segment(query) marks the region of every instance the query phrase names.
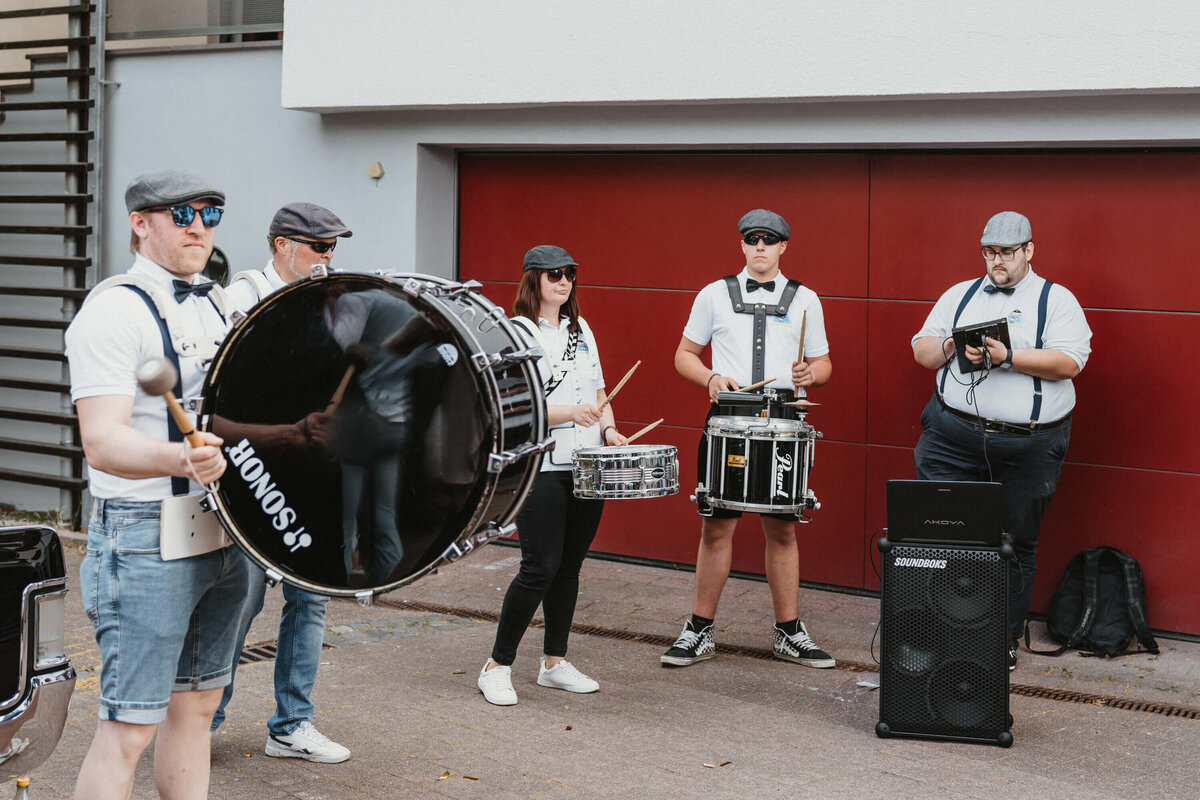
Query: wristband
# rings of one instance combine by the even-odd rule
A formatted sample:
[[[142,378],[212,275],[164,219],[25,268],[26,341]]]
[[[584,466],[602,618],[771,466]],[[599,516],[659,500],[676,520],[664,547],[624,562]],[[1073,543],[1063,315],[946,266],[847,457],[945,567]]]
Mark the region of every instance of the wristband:
[[[606,439],[607,431],[611,429],[615,431],[616,429],[614,425],[610,425],[603,428],[601,433],[602,441]]]
[[[716,377],[720,377],[719,373],[714,372],[709,378],[706,382],[706,389],[711,389],[711,383],[712,379]]]

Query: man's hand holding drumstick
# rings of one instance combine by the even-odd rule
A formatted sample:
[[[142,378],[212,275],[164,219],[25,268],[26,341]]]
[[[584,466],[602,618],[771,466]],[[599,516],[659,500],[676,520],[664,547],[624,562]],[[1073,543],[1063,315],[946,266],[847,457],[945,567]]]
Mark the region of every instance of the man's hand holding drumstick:
[[[186,440],[179,449],[179,459],[176,470],[171,474],[192,478],[202,485],[210,484],[220,478],[226,468],[226,461],[220,449],[223,439],[211,433],[197,431],[192,420],[184,410],[172,391],[177,379],[177,373],[172,363],[163,357],[146,359],[138,366],[135,376],[139,386],[147,395],[162,396],[167,404],[168,410]]]

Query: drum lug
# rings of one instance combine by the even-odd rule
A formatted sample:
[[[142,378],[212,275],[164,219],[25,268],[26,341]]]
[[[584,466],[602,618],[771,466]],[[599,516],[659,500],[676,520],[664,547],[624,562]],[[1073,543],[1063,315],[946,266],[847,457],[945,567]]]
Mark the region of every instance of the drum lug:
[[[369,607],[373,605],[374,597],[374,592],[371,590],[365,590],[356,592],[354,596],[357,603],[363,607]]]
[[[478,373],[493,367],[505,367],[540,357],[539,351],[532,349],[525,349],[492,354],[476,353],[471,355],[471,360]]]
[[[205,397],[189,397],[184,400],[184,405],[187,411],[199,414],[203,413]]]
[[[326,264],[319,262],[312,266],[310,273],[311,278],[316,279],[328,277],[328,269]]]
[[[240,310],[234,310],[230,315],[229,320],[232,328],[238,328],[249,316]]]
[[[282,575],[276,571],[268,568],[264,572],[265,580],[266,584],[269,588],[273,587],[282,581]]]
[[[460,283],[452,282],[432,289],[436,296],[447,299],[453,299],[464,294],[482,289],[482,284],[475,280],[468,280]]]
[[[527,444],[515,450],[489,454],[487,471],[494,473],[500,472],[509,466],[527,457],[538,455],[552,451],[555,447],[555,441],[551,438],[539,444]]]
[[[215,496],[210,492],[204,495],[199,501],[199,505],[202,511],[207,512],[215,511],[217,507]]]
[[[424,283],[413,278],[408,278],[402,286],[402,290],[412,296],[418,297],[430,288]]]

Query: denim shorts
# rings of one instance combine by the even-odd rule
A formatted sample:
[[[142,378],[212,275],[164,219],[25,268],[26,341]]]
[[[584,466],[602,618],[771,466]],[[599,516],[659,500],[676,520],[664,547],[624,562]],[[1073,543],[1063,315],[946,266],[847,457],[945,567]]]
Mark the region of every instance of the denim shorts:
[[[164,562],[159,553],[159,502],[112,501],[96,499],[88,531],[87,551],[80,568],[80,589],[85,610],[93,624],[101,656],[100,719],[137,724],[154,724],[163,721],[172,691],[219,689],[228,683],[238,641],[241,611],[250,581],[249,561],[232,547],[192,557]]]

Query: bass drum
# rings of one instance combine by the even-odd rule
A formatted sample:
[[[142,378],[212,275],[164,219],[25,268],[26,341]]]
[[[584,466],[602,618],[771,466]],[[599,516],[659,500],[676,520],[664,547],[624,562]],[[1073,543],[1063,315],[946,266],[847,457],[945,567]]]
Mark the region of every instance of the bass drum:
[[[340,274],[292,283],[259,303],[228,335],[210,367],[203,391],[200,428],[220,435],[229,465],[214,491],[216,511],[231,537],[269,576],[323,595],[368,597],[398,588],[496,538],[514,532],[513,520],[531,487],[548,444],[545,396],[534,362],[539,352],[529,349],[501,309],[480,295],[476,283],[461,284],[429,276],[401,274],[382,276]]]

